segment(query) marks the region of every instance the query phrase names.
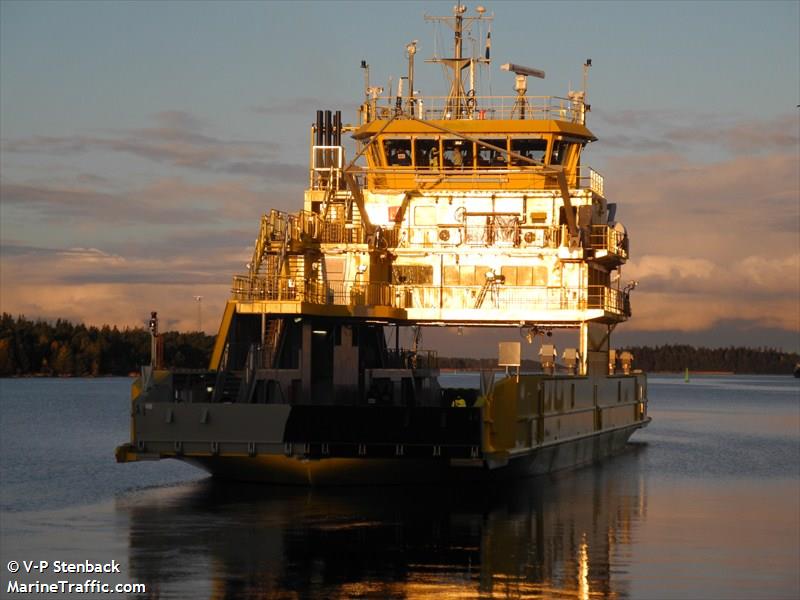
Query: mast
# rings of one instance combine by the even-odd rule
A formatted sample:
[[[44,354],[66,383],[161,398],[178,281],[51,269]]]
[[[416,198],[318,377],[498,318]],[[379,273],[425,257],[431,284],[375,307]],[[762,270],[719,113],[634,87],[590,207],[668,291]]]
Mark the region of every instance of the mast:
[[[455,56],[453,68],[454,68],[453,78],[450,91],[448,95],[448,112],[454,113],[457,119],[460,115],[461,101],[464,95],[462,76],[461,71],[465,65],[462,62],[463,28],[463,15],[467,7],[460,3],[454,8],[455,18],[454,55]]]
[[[408,57],[408,103],[410,113],[414,115],[414,104],[415,100],[414,95],[414,57],[416,53],[416,49],[417,41],[415,40],[406,45],[406,53]]]
[[[472,56],[464,57],[463,46],[464,36],[469,34],[473,24],[477,21],[491,21],[494,16],[485,16],[485,7],[481,6],[476,7],[477,16],[465,16],[467,7],[459,1],[453,9],[453,17],[445,17],[425,16],[425,21],[438,22],[444,22],[454,30],[453,56],[449,58],[440,58],[436,56],[425,61],[432,63],[440,63],[450,70],[450,86],[444,110],[444,119],[457,119],[467,117],[473,108],[469,106],[469,99],[475,95],[474,83],[475,77],[475,64],[489,64],[491,59]],[[469,90],[465,90],[462,72],[469,67]]]

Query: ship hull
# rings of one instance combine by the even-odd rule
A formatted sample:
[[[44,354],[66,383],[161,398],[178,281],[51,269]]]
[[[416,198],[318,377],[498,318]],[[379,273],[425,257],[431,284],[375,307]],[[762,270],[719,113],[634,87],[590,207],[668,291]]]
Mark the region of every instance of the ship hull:
[[[117,461],[128,462],[174,458],[200,467],[217,477],[245,481],[312,486],[463,482],[536,476],[595,462],[622,450],[633,432],[651,422],[646,413],[646,378],[643,374],[579,377],[532,374],[505,378],[496,383],[487,402],[469,407],[439,406],[310,405],[193,402],[185,400],[183,392],[166,377],[132,402],[132,442],[117,449]]]
[[[185,456],[175,457],[202,469],[221,479],[288,485],[313,486],[422,484],[476,482],[536,476],[592,464],[623,451],[632,433],[649,423],[649,417],[646,421],[522,451],[518,453],[499,453],[473,459],[421,458],[336,458],[308,459],[291,456],[275,455],[242,456]]]

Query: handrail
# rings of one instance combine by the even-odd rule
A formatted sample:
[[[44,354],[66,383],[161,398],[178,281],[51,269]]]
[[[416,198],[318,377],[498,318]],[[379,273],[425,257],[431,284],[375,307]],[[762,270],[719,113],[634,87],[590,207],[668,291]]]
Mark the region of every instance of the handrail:
[[[467,182],[479,185],[486,183],[505,184],[512,180],[519,184],[522,178],[528,177],[530,187],[537,190],[560,190],[557,176],[550,172],[551,167],[546,165],[516,165],[474,166],[457,166],[432,167],[428,166],[412,166],[364,167],[363,172],[366,176],[381,177],[389,176],[397,179],[375,183],[374,187],[383,187],[394,188],[399,186],[413,188],[420,184],[459,182]],[[588,165],[581,165],[573,170],[568,170],[564,172],[569,189],[576,190],[588,189],[604,197],[604,176]],[[403,181],[402,176],[410,177]]]
[[[527,106],[523,117],[517,108],[518,96],[475,96],[470,99],[464,112],[467,120],[517,120],[522,117],[526,120],[558,120],[579,123],[583,122],[585,111],[582,103],[558,96],[527,96]],[[413,115],[405,108],[403,113],[420,119],[439,120],[448,120],[456,118],[447,110],[448,96],[426,96],[416,95]],[[388,97],[378,98],[377,119],[387,119],[396,115],[396,108]]]
[[[400,348],[399,351],[391,349],[387,350],[386,359],[386,368],[438,369],[438,352],[434,350],[425,350],[419,349],[415,351],[410,349]]]
[[[600,285],[572,288],[537,286],[521,286],[498,284],[487,290],[485,299],[476,308],[476,301],[482,290],[482,285],[450,285],[446,286],[393,284],[377,282],[298,280],[293,278],[261,276],[254,278],[247,276],[234,276],[232,294],[234,299],[245,301],[294,301],[320,305],[363,306],[384,306],[401,309],[470,309],[487,311],[520,310],[575,310],[598,309],[621,315],[624,311],[624,293],[620,290]]]
[[[589,240],[591,249],[600,250],[605,250],[610,254],[624,259],[628,259],[628,239],[625,233],[615,229],[606,225],[593,225],[591,231]]]

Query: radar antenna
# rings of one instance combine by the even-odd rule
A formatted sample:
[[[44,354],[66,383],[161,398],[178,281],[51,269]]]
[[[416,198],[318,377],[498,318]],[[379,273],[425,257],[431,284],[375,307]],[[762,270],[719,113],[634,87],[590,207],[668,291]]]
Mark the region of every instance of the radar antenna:
[[[530,106],[527,99],[527,77],[531,76],[544,79],[545,75],[544,71],[511,63],[506,63],[501,66],[501,70],[506,71],[514,72],[516,76],[515,85],[514,89],[517,93],[517,95],[511,115],[512,120],[518,114],[520,119],[526,119],[526,113],[530,113]]]

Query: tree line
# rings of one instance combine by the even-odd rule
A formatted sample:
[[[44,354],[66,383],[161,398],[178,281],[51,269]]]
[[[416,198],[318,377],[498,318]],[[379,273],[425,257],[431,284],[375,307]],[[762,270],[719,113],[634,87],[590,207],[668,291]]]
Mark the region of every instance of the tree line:
[[[144,328],[90,327],[60,319],[53,322],[32,320],[3,313],[0,319],[0,376],[84,376],[127,375],[150,363],[150,332]],[[693,371],[716,371],[761,374],[791,374],[800,355],[771,348],[749,348],[743,347],[709,348],[684,345],[663,345],[654,347],[640,346],[627,348],[634,356],[634,367],[647,372],[680,372],[687,368]],[[164,332],[164,365],[179,368],[205,368],[208,364],[215,338],[202,332]],[[493,368],[496,364],[496,359],[438,357],[439,368],[466,369]],[[534,370],[540,368],[537,362],[525,360],[521,369]]]
[[[618,349],[618,353],[622,350],[629,350],[634,356],[633,368],[648,372],[682,372],[686,369],[695,372],[724,372],[744,374],[792,374],[796,364],[800,361],[800,355],[771,348],[756,348],[738,347],[716,348],[696,347],[684,345],[665,345],[653,347],[639,346]],[[472,370],[496,368],[496,359],[438,357],[438,367],[461,370]],[[524,359],[521,366],[522,371],[530,370],[535,371],[540,369],[540,364],[535,361]],[[621,365],[617,364],[618,373]]]
[[[762,347],[757,348],[739,347],[712,348],[702,347],[697,348],[689,345],[664,345],[652,347],[642,346],[627,348],[634,355],[634,366],[646,372],[678,372],[688,368],[691,371],[715,371],[757,374],[791,374],[800,359],[798,353],[788,353],[774,348]]]
[[[140,366],[150,363],[150,332],[143,328],[119,328],[106,325],[99,328],[58,319],[53,323],[41,320],[33,321],[21,316],[16,319],[4,312],[0,318],[0,376],[46,375],[51,376],[83,376],[126,375],[139,370]],[[164,332],[164,362],[170,367],[203,368],[207,366],[215,338],[200,332],[181,333],[177,332]]]

